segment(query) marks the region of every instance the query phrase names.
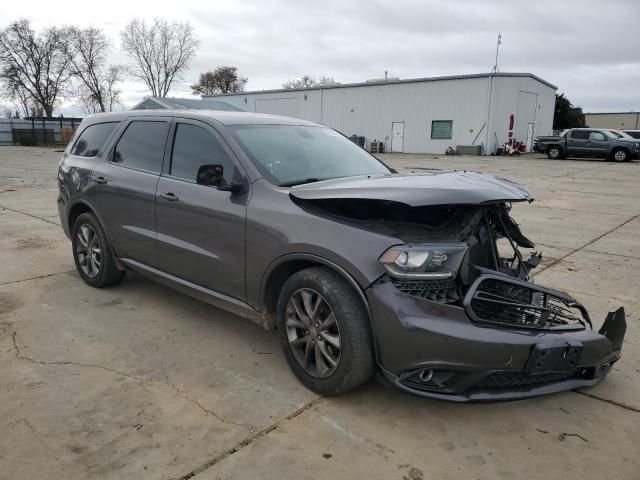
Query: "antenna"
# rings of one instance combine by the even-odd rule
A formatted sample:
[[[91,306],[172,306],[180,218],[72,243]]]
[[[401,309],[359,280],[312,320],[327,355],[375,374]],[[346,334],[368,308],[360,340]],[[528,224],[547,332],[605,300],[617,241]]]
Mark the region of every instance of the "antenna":
[[[494,68],[491,70],[495,73],[499,72],[498,66],[498,62],[499,48],[502,42],[502,39],[500,31],[497,38],[495,61]]]

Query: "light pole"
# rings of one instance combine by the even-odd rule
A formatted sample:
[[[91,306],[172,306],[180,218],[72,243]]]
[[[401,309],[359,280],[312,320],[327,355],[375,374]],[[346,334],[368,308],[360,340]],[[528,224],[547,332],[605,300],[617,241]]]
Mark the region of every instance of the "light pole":
[[[495,59],[495,63],[493,68],[493,72],[496,73],[499,71],[498,68],[498,63],[499,47],[501,44],[501,33],[498,34],[496,49]]]

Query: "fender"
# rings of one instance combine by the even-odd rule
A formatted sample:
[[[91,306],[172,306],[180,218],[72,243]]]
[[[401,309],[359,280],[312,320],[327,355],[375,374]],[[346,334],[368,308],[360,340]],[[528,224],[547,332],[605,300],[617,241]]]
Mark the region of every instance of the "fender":
[[[367,316],[373,341],[375,358],[378,359],[378,347],[373,326],[372,315],[369,303],[364,292],[369,285],[363,289],[349,272],[334,262],[323,257],[306,253],[292,253],[280,256],[272,262],[266,270],[262,277],[260,291],[261,296],[262,310],[266,311],[267,280],[276,268],[284,263],[294,260],[306,260],[321,264],[337,272],[350,283],[356,293],[364,304]]]

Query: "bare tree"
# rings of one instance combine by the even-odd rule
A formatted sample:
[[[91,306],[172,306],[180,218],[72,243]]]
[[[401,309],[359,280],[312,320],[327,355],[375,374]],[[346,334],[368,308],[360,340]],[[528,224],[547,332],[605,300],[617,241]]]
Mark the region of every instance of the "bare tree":
[[[14,110],[12,107],[5,105],[0,105],[0,118],[6,118],[10,119],[14,117]]]
[[[181,74],[186,70],[191,60],[195,57],[199,43],[193,28],[189,22],[169,22],[163,19],[156,18],[149,26],[144,20],[136,19],[127,24],[121,35],[123,50],[130,56],[133,61],[130,71],[132,75],[144,81],[154,97],[166,97],[174,81],[181,78]]]
[[[84,29],[69,26],[66,30],[66,52],[69,59],[70,71],[73,77],[78,80],[77,94],[81,103],[89,113],[112,111],[113,107],[119,102],[120,91],[117,87],[117,83],[121,80],[122,67],[118,65],[105,65],[110,47],[110,42],[102,30],[91,27]]]
[[[315,86],[330,85],[338,83],[331,77],[322,76],[318,79],[314,79],[314,78],[308,75],[304,75],[298,79],[289,80],[283,84],[283,88],[287,89],[300,88],[307,88]]]
[[[0,32],[0,79],[8,93],[23,96],[37,105],[38,109],[43,111],[47,117],[52,117],[53,110],[62,94],[63,87],[69,76],[69,60],[65,53],[63,33],[61,29],[52,27],[39,34],[32,29],[29,20],[23,19],[14,22]],[[18,102],[24,103],[21,97]]]
[[[233,66],[217,67],[215,71],[210,71],[200,74],[199,81],[191,86],[193,95],[210,95],[220,93],[234,93],[243,91],[248,79],[238,76],[237,67]]]
[[[3,78],[3,87],[2,97],[15,106],[16,114],[13,116],[18,119],[21,115],[25,117],[33,116],[37,116],[36,113],[39,110],[35,102],[32,98],[28,91],[27,91],[19,85],[9,79],[11,78]]]

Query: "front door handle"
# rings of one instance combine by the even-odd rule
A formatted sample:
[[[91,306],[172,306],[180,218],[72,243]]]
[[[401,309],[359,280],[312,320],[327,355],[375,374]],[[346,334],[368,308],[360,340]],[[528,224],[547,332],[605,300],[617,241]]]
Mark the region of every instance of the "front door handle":
[[[170,192],[166,193],[162,193],[161,192],[160,197],[168,201],[173,202],[178,201],[179,199],[176,195]]]
[[[93,177],[92,180],[95,183],[103,185],[108,183],[108,180],[102,176],[98,176],[100,177]]]

